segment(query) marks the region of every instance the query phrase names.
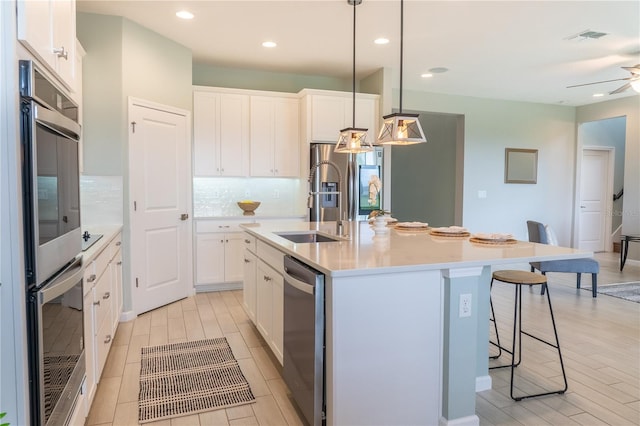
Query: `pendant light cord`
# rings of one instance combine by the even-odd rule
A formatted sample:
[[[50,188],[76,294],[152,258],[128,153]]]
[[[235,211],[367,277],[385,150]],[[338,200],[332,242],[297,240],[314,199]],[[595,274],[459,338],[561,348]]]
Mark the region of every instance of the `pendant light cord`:
[[[404,0],[401,0],[400,23],[400,33],[401,31],[400,38],[400,83],[399,106],[399,113],[402,114],[402,107],[403,101],[402,103],[403,93],[403,8],[404,10],[403,4]]]
[[[355,0],[353,3],[353,64],[352,73],[353,77],[352,82],[352,91],[353,95],[352,110],[352,127],[355,128],[355,114],[356,92],[356,74],[355,76],[356,70],[356,9],[357,3]]]

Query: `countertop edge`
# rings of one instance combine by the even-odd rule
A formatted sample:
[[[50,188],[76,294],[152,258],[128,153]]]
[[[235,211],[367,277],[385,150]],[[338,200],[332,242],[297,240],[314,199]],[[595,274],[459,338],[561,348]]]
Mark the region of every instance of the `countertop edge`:
[[[101,238],[87,250],[81,253],[83,265],[87,265],[92,261],[105,249],[118,233],[122,232],[123,226],[122,224],[111,224],[109,225],[93,226],[83,229],[83,233],[86,229],[90,234],[101,234],[104,236]]]

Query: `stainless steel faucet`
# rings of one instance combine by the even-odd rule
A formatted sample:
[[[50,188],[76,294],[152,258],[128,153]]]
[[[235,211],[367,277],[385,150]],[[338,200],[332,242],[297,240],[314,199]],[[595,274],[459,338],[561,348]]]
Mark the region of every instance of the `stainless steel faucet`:
[[[313,165],[310,170],[308,181],[311,187],[316,171],[323,165],[331,166],[338,174],[338,191],[309,191],[308,202],[308,207],[312,207],[313,200],[313,196],[320,195],[337,195],[338,205],[338,217],[336,221],[336,234],[339,236],[343,236],[344,230],[343,222],[342,222],[344,214],[342,208],[341,192],[342,188],[342,175],[338,166],[334,163],[326,160],[322,160]]]

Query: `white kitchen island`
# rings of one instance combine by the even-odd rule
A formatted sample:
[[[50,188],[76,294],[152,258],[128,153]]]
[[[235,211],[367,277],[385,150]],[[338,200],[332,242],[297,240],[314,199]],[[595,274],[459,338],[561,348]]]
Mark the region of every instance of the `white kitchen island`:
[[[424,231],[411,232],[391,230],[387,236],[376,236],[367,222],[345,222],[349,238],[338,242],[292,243],[275,233],[314,230],[335,236],[335,223],[293,222],[270,225],[246,225],[245,230],[252,236],[285,254],[292,256],[325,274],[326,348],[326,412],[328,425],[477,425],[479,420],[475,413],[475,392],[492,387],[488,371],[489,319],[489,286],[492,266],[506,270],[511,263],[589,257],[592,253],[566,248],[519,241],[508,245],[478,245],[467,239],[434,237]],[[461,294],[471,298],[470,316],[460,317],[459,302]]]

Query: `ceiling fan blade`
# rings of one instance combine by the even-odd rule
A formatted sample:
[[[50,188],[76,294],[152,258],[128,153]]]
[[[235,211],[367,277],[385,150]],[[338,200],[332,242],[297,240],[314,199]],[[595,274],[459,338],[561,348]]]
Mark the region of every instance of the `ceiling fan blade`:
[[[635,75],[640,75],[640,64],[637,65],[632,67],[620,67],[623,69],[630,72]]]
[[[567,86],[567,88],[571,88],[585,86],[597,84],[626,80],[630,80],[632,78],[628,77],[630,78],[624,78],[609,80],[595,82],[582,84]]]
[[[625,91],[631,87],[631,82],[629,82],[624,85],[613,91],[609,92],[610,95],[617,94]]]

